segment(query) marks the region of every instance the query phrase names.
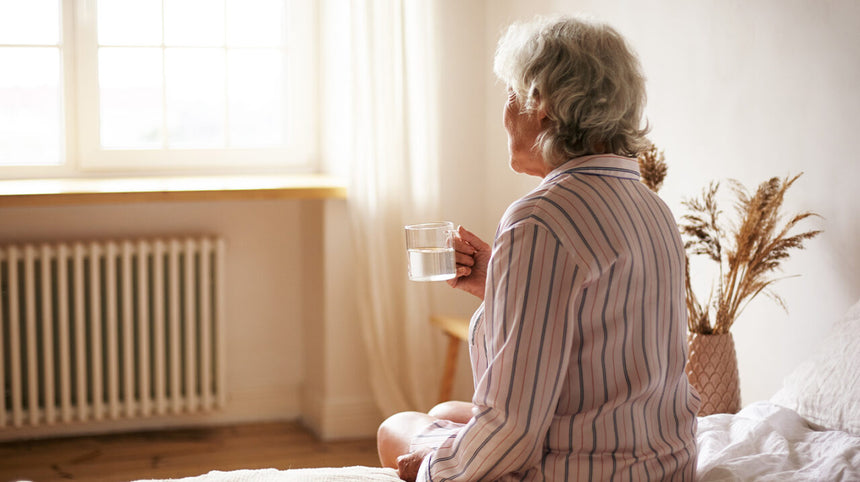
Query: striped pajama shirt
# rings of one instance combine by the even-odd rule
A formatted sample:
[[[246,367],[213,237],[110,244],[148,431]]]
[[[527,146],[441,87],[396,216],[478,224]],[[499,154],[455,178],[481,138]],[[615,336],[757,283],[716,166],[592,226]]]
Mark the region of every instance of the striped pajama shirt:
[[[443,421],[432,424],[412,441],[412,450],[428,447],[435,449],[422,463],[417,480],[693,480],[696,462],[695,430],[699,400],[683,372],[686,358],[686,324],[683,247],[672,214],[663,202],[640,182],[637,160],[613,155],[597,155],[574,159],[553,170],[536,189],[509,207],[499,225],[493,245],[484,302],[471,319],[469,343],[474,381],[473,417],[466,425]]]

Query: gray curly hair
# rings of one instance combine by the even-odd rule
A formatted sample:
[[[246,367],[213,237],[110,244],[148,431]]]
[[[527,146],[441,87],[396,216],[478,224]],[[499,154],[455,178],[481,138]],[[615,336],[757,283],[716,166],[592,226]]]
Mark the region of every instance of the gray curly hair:
[[[638,59],[623,37],[610,26],[579,16],[539,17],[530,22],[512,24],[499,41],[494,63],[494,72],[514,93],[524,112],[533,112],[543,107],[550,122],[536,140],[546,164],[554,168],[572,158],[595,153],[595,149],[620,155],[635,157],[648,147],[648,126],[642,126],[642,116],[646,100],[645,81]]]

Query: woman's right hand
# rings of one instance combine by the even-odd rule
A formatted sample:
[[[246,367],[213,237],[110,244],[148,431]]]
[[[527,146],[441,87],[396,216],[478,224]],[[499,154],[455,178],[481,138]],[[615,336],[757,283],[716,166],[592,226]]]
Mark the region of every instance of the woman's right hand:
[[[491,255],[491,248],[488,244],[460,225],[453,238],[453,246],[455,250],[455,257],[457,266],[456,277],[447,281],[450,286],[463,290],[483,300],[486,283],[488,263]]]

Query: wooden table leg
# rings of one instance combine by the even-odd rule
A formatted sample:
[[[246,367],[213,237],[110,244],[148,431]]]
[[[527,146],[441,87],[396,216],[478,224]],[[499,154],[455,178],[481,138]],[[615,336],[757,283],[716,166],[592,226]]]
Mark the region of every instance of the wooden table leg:
[[[457,336],[448,334],[448,344],[447,351],[440,389],[439,400],[440,403],[450,400],[456,368],[459,348],[461,341]]]
[[[457,366],[458,351],[460,344],[468,339],[469,319],[465,317],[455,316],[438,316],[431,316],[431,323],[444,331],[448,338],[448,344],[447,351],[440,388],[439,403],[451,400],[451,394]]]

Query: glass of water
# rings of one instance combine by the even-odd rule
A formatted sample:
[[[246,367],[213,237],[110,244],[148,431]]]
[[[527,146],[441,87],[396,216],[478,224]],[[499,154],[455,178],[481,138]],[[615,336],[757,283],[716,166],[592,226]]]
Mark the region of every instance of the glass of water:
[[[405,226],[406,241],[408,257],[408,271],[410,280],[419,281],[437,281],[451,279],[456,276],[455,256],[452,241],[455,230],[452,222],[432,222]]]

